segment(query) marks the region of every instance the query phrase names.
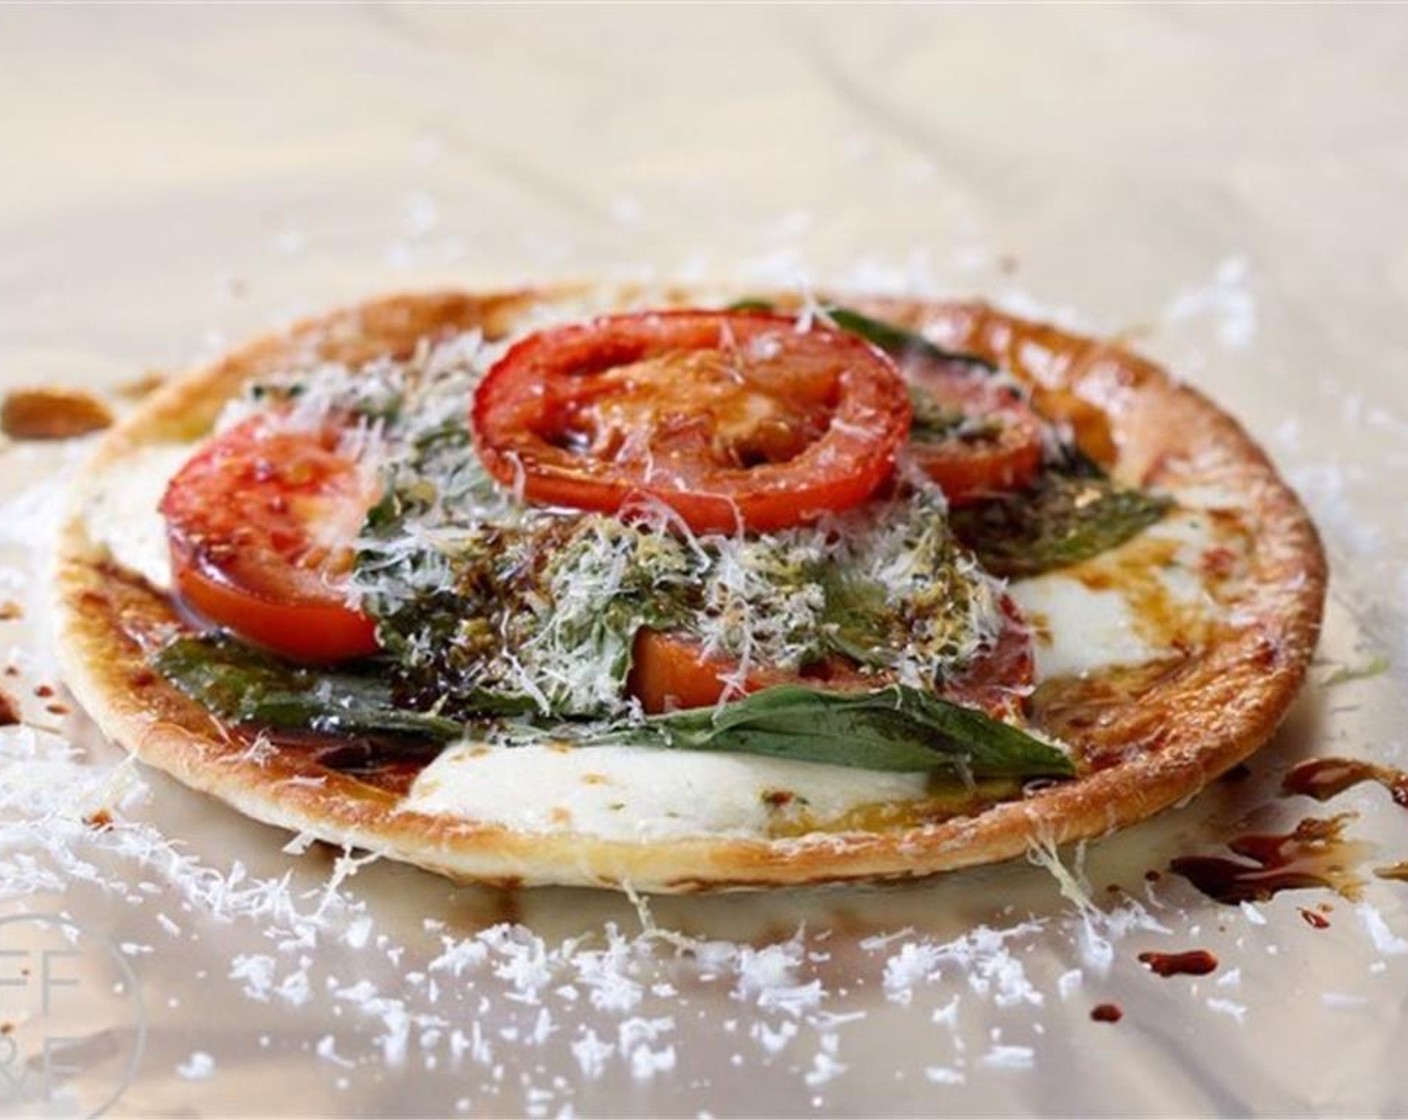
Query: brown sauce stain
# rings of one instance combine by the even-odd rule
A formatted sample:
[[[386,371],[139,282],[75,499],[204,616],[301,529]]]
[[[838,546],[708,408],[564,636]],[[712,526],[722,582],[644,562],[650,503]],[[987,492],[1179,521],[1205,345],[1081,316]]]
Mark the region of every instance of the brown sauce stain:
[[[16,620],[23,618],[23,607],[19,603],[11,600],[0,601],[0,622]]]
[[[15,701],[5,691],[0,691],[0,727],[13,726],[21,722],[20,710]]]
[[[1323,802],[1363,782],[1376,782],[1388,791],[1394,802],[1401,807],[1408,808],[1408,772],[1360,760],[1329,757],[1309,760],[1294,767],[1285,777],[1282,784],[1282,793],[1286,795],[1298,794],[1308,796]]]
[[[1324,915],[1316,911],[1302,907],[1298,908],[1298,912],[1303,920],[1312,928],[1322,930],[1329,928],[1331,923]]]
[[[1235,838],[1227,844],[1236,859],[1219,856],[1186,856],[1171,860],[1170,869],[1206,895],[1225,904],[1268,900],[1282,890],[1322,888],[1333,890],[1349,898],[1355,898],[1362,883],[1348,868],[1367,851],[1367,845],[1343,839],[1344,824],[1353,816],[1347,814],[1328,819],[1306,818],[1287,834],[1250,834]]]
[[[1091,591],[1116,591],[1123,595],[1130,607],[1136,632],[1155,648],[1191,648],[1206,641],[1208,627],[1205,614],[1200,608],[1181,602],[1172,595],[1160,576],[1161,571],[1175,566],[1180,544],[1176,539],[1143,536],[1126,543],[1118,549],[1070,569],[1070,574]]]
[[[407,793],[419,775],[441,750],[441,744],[416,740],[361,736],[345,737],[293,730],[243,728],[238,731],[239,737],[253,748],[261,739],[283,752],[393,794],[402,795]]]
[[[1124,1014],[1118,1005],[1111,1003],[1103,1003],[1094,1007],[1090,1013],[1090,1018],[1095,1022],[1115,1023],[1120,1021]]]
[[[46,440],[75,438],[110,426],[114,418],[111,410],[101,399],[83,390],[59,387],[38,387],[12,389],[0,403],[0,431],[16,440]]]
[[[1177,953],[1143,952],[1138,955],[1138,960],[1153,972],[1162,977],[1170,977],[1180,975],[1200,976],[1209,974],[1216,970],[1219,963],[1217,957],[1208,950],[1192,950]]]
[[[1041,415],[1054,422],[1068,424],[1074,440],[1081,451],[1101,466],[1108,468],[1114,464],[1119,454],[1109,416],[1105,410],[1067,389],[1037,383],[1032,386],[1032,404]]]
[[[1198,660],[1181,655],[1140,666],[1117,668],[1089,678],[1069,677],[1043,681],[1029,700],[1031,723],[1047,734],[1077,746],[1085,770],[1098,771],[1128,760],[1132,756],[1158,749],[1167,723],[1162,707],[1165,694],[1177,695],[1189,673],[1197,673]]]
[[[495,887],[494,907],[496,924],[521,924],[524,917],[524,910],[523,906],[524,896],[521,888],[509,886]]]
[[[525,923],[525,903],[531,900],[531,893],[524,890],[521,880],[508,877],[487,882],[450,875],[463,888],[454,892],[451,901],[443,916],[447,929],[460,936],[473,936],[499,925],[519,925]]]
[[[1143,535],[1069,570],[1070,575],[1092,591],[1118,591],[1131,607],[1135,629],[1142,638],[1157,649],[1193,650],[1214,640],[1220,627],[1217,614],[1196,598],[1192,602],[1176,596],[1161,576],[1162,572],[1189,566],[1183,555],[1191,543],[1168,537]],[[1214,543],[1199,550],[1194,571],[1206,596],[1219,603],[1236,592],[1227,585],[1245,568],[1252,543],[1243,523],[1235,516],[1221,516],[1219,511],[1191,511],[1182,515],[1186,521],[1199,520]]]
[[[98,809],[82,818],[85,825],[97,831],[105,831],[113,826],[113,818],[110,811],[106,809]]]
[[[1374,875],[1382,879],[1408,882],[1408,861],[1402,861],[1395,864],[1374,869]]]
[[[55,692],[54,688],[47,684],[41,684],[34,687],[33,694],[37,697],[46,699],[52,697]]]
[[[1206,579],[1219,582],[1224,582],[1232,577],[1237,571],[1239,564],[1238,554],[1232,549],[1225,546],[1217,546],[1205,552],[1200,561],[1200,567]]]

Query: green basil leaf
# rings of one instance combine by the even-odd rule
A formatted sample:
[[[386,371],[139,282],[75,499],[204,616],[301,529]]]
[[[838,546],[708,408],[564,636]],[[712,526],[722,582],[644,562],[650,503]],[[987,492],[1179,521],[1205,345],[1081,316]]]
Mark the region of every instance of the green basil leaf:
[[[928,772],[945,770],[978,778],[1068,776],[1075,771],[1063,752],[1008,724],[918,690],[897,686],[867,694],[839,693],[789,685],[763,690],[718,709],[710,707],[651,717],[643,723],[588,733],[583,741],[765,755],[875,770]],[[155,667],[182,691],[230,722],[347,735],[391,735],[445,741],[462,736],[466,727],[456,720],[396,706],[389,680],[369,672],[329,671],[293,666],[227,638],[199,637],[176,639],[157,654]],[[485,714],[510,715],[523,710],[511,697],[478,697]]]
[[[980,355],[950,350],[939,346],[917,333],[887,322],[870,317],[852,309],[838,305],[824,305],[822,310],[838,328],[861,337],[895,357],[916,356],[937,361],[959,362],[995,372],[998,366]],[[758,298],[744,298],[727,305],[726,311],[774,311],[774,305],[769,301]]]
[[[1174,506],[1170,499],[1135,489],[1127,489],[1096,473],[1049,470],[1031,487],[1014,494],[951,510],[951,525],[960,542],[975,553],[987,571],[1004,578],[1025,578],[1070,565],[1117,547],[1161,519]]]
[[[311,730],[333,734],[383,734],[449,740],[462,735],[464,724],[435,714],[398,707],[393,698],[391,681],[379,673],[316,670],[291,665],[224,637],[177,638],[157,653],[154,667],[181,691],[226,720],[278,728]]]
[[[897,685],[872,693],[839,693],[786,684],[759,691],[727,705],[686,710],[648,718],[644,724],[614,729],[593,741],[681,749],[756,754],[872,770],[925,772],[947,770],[976,777],[1066,777],[1075,774],[1072,762],[1062,751],[1011,725],[920,690]]]
[[[842,572],[837,565],[829,565],[820,578],[825,592],[824,618],[830,648],[859,663],[867,665],[891,665],[897,619],[888,606],[885,588],[879,583]]]
[[[996,372],[997,365],[980,355],[950,350],[939,346],[917,333],[864,315],[852,309],[831,305],[824,308],[826,315],[840,328],[863,338],[895,357],[915,356],[937,361],[959,362],[981,368],[989,372]]]

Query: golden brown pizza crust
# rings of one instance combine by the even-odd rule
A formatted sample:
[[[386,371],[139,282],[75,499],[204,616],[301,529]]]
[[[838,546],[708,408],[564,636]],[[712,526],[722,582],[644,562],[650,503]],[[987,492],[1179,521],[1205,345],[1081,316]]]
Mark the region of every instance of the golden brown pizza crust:
[[[535,307],[582,296],[586,288],[478,296],[450,293],[390,297],[307,322],[244,347],[221,362],[165,385],[105,437],[79,483],[57,556],[58,643],[69,687],[104,731],[138,757],[257,819],[411,862],[458,879],[507,884],[574,883],[676,891],[910,877],[1010,858],[1034,844],[1101,836],[1184,800],[1265,743],[1283,717],[1306,673],[1322,615],[1327,570],[1316,532],[1302,506],[1249,435],[1203,396],[1123,349],[1008,316],[984,305],[886,299],[850,302],[953,347],[985,354],[1032,383],[1041,408],[1070,421],[1084,449],[1124,480],[1166,488],[1208,487],[1239,496],[1256,542],[1234,606],[1245,624],[1131,690],[1114,675],[1081,684],[1055,682],[1034,697],[1037,721],[1075,746],[1087,769],[1083,776],[966,817],[892,831],[812,835],[786,840],[710,838],[622,842],[568,832],[545,834],[398,810],[398,795],[319,766],[294,751],[253,749],[149,669],[150,646],[175,624],[168,603],[137,578],[116,570],[88,538],[81,512],[87,487],[134,448],[153,441],[196,439],[248,378],[311,356],[354,363],[385,354],[407,355],[421,338],[479,327],[494,338]],[[649,292],[654,304],[691,302],[688,291]],[[622,289],[616,300],[639,304],[643,292]],[[661,780],[668,780],[669,758],[661,756]]]

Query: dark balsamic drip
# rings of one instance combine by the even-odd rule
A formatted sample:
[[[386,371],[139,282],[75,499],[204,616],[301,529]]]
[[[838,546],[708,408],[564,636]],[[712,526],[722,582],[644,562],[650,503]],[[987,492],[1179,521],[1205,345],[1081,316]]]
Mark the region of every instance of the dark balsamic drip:
[[[279,729],[264,729],[258,733],[251,731],[245,734],[252,744],[260,736],[280,749],[299,756],[312,763],[392,793],[401,794],[408,792],[416,778],[441,751],[442,744],[409,738],[361,736],[346,737]]]
[[[84,824],[96,831],[103,831],[111,827],[114,822],[110,811],[106,809],[99,809],[81,818]]]
[[[1396,804],[1408,809],[1408,772],[1360,760],[1336,758],[1311,759],[1294,767],[1283,780],[1282,794],[1302,794],[1323,802],[1354,786],[1367,781],[1377,782],[1387,790]]]
[[[1266,901],[1282,890],[1325,888],[1351,895],[1360,884],[1346,867],[1360,846],[1345,842],[1342,835],[1347,816],[1342,815],[1331,819],[1306,818],[1287,834],[1245,835],[1229,842],[1228,847],[1240,860],[1216,856],[1180,856],[1169,863],[1172,871],[1190,881],[1198,890],[1219,902],[1233,904],[1250,901]]]
[[[1090,1018],[1096,1022],[1117,1023],[1122,1017],[1122,1010],[1118,1005],[1111,1003],[1103,1003],[1094,1007],[1090,1013]]]
[[[1330,927],[1330,921],[1322,914],[1306,908],[1298,908],[1298,911],[1303,920],[1310,926],[1315,929],[1320,930],[1326,929]]]
[[[1168,977],[1179,975],[1191,975],[1200,976],[1209,974],[1217,968],[1219,962],[1214,954],[1206,950],[1192,950],[1178,953],[1143,952],[1139,954],[1138,960],[1159,976]]]

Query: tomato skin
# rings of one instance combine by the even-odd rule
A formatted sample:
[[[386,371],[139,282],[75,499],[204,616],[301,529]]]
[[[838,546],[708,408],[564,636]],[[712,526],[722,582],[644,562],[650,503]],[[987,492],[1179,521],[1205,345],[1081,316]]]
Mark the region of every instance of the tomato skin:
[[[347,602],[346,585],[352,558],[352,542],[372,501],[356,464],[337,452],[336,428],[315,432],[285,428],[276,416],[259,415],[218,436],[197,453],[172,479],[159,507],[166,518],[175,589],[181,600],[198,614],[250,642],[295,660],[328,663],[376,653],[375,623]]]
[[[901,367],[913,390],[940,408],[997,426],[996,434],[975,438],[950,437],[932,442],[912,437],[908,448],[912,458],[942,488],[950,504],[957,507],[1030,484],[1040,472],[1043,458],[1042,428],[1036,414],[1015,390],[996,382],[987,374],[970,368],[919,361]]]
[[[633,646],[632,668],[627,683],[627,692],[638,699],[647,713],[654,714],[671,710],[709,706],[717,703],[724,693],[724,679],[736,672],[737,662],[725,656],[705,655],[697,639],[685,634],[642,628],[637,632]],[[765,666],[749,671],[739,690],[746,694],[777,685],[797,682],[839,690],[860,690],[877,687],[880,679],[862,674],[851,663],[840,657],[833,657],[795,673]]]
[[[737,663],[726,657],[704,655],[698,640],[687,634],[642,628],[636,635],[627,689],[649,714],[714,705],[724,696],[724,679],[737,670]],[[1023,697],[1034,682],[1034,661],[1030,631],[1014,602],[1005,596],[1001,605],[1004,622],[996,641],[939,691],[943,697],[964,706],[978,708],[1000,719],[1020,715]],[[795,673],[766,666],[749,672],[740,686],[744,694],[786,683],[800,683],[834,691],[864,691],[883,687],[891,681],[883,671],[866,674],[845,658],[835,656]]]
[[[476,391],[472,420],[478,453],[491,475],[532,502],[612,513],[644,497],[670,506],[695,532],[783,529],[864,502],[890,475],[911,416],[907,393],[891,361],[860,338],[819,326],[800,333],[794,318],[749,312],[667,311],[613,316],[540,332],[519,342],[490,370]]]
[[[174,579],[178,596],[196,613],[233,631],[245,640],[292,659],[312,663],[331,663],[377,652],[374,621],[362,613],[337,604],[283,603],[262,597],[234,585],[186,552],[180,560],[173,546]]]
[[[724,691],[721,679],[737,666],[730,659],[705,656],[697,643],[681,635],[641,627],[634,638],[631,671],[627,681],[627,692],[638,699],[646,713],[657,714],[670,710],[704,707],[716,703]],[[744,691],[751,691],[745,682]]]
[[[1022,714],[1024,697],[1030,693],[1035,683],[1035,657],[1031,630],[1015,601],[1009,596],[1003,595],[1000,605],[1003,616],[1002,626],[994,643],[970,662],[963,672],[945,683],[941,693],[945,698],[963,706],[977,708],[997,718],[1013,718]]]

